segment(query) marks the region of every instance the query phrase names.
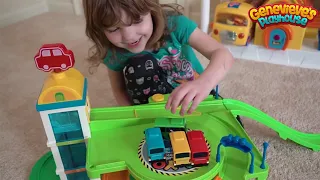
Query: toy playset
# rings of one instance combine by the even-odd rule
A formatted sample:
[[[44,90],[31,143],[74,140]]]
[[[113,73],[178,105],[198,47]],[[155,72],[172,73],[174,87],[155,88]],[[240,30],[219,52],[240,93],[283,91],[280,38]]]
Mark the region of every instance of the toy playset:
[[[250,9],[268,5],[285,3],[286,4],[297,4],[305,6],[313,6],[313,0],[233,0],[233,1],[221,3],[216,8],[214,15],[214,21],[212,24],[212,37],[216,39],[216,40],[225,44],[230,44],[242,46],[247,45],[250,41],[257,45],[270,49],[282,50],[291,49],[301,50],[303,42],[305,37],[316,38],[318,29],[320,29],[320,16],[316,16],[311,22],[307,24],[307,28],[304,28],[289,24],[284,25],[276,24],[263,29],[261,29],[260,25],[251,21],[249,14]]]
[[[77,70],[73,66],[75,61],[73,53],[62,44],[48,44],[42,46],[35,57],[35,63],[38,69],[50,73],[45,81],[36,105],[36,109],[40,114],[48,141],[47,145],[51,151],[44,155],[34,166],[30,176],[30,180],[41,180],[45,179],[56,180],[126,180],[130,179],[149,180],[165,179],[180,180],[204,180],[221,179],[225,180],[244,179],[267,179],[270,166],[266,163],[268,143],[256,146],[236,117],[241,116],[255,120],[278,132],[281,138],[290,140],[315,151],[320,151],[320,134],[307,134],[290,128],[257,109],[243,102],[231,99],[225,99],[209,96],[203,101],[193,113],[182,117],[178,114],[173,114],[164,108],[168,95],[156,94],[149,98],[149,103],[144,105],[123,107],[91,108],[88,96],[88,83],[86,78]]]
[[[232,43],[235,45],[247,45],[250,41],[250,40],[253,35],[253,22],[249,19],[248,12],[253,6],[247,3],[233,2],[229,3],[229,2],[219,4],[216,8],[215,15],[213,26],[213,30],[212,37],[218,41],[224,43]]]

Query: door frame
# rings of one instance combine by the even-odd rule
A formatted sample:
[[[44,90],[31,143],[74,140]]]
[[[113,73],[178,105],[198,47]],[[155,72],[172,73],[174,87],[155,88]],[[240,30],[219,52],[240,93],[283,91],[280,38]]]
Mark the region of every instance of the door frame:
[[[72,4],[75,15],[79,16],[80,15],[84,15],[82,3],[82,0],[72,0]]]

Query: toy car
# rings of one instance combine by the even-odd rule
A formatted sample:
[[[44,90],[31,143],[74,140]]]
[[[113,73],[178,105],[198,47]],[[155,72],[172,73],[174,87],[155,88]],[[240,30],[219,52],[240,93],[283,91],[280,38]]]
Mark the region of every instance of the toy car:
[[[198,130],[187,131],[187,136],[189,144],[191,151],[191,165],[200,165],[209,164],[209,149],[208,149],[206,141],[202,131]]]
[[[149,128],[145,130],[145,136],[147,148],[148,151],[149,161],[165,160],[165,147],[163,138],[161,133],[160,128]]]
[[[175,131],[169,133],[170,138],[172,147],[173,155],[174,166],[183,165],[188,165],[191,163],[190,160],[190,155],[191,153],[188,141],[186,135],[185,131]]]

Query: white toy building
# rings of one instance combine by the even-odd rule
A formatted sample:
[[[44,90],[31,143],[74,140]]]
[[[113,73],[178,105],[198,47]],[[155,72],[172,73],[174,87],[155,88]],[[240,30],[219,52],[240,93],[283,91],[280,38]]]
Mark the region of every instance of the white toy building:
[[[38,69],[42,70],[49,73],[49,75],[45,81],[38,99],[36,107],[37,110],[40,114],[48,141],[46,146],[50,147],[53,155],[56,166],[56,174],[59,175],[61,180],[80,179],[82,180],[89,179],[86,173],[86,153],[87,149],[86,140],[91,137],[89,128],[90,106],[87,91],[87,79],[77,70],[73,68],[74,62],[74,57],[72,51],[66,49],[66,47],[62,44],[49,44],[41,47],[34,59]]]

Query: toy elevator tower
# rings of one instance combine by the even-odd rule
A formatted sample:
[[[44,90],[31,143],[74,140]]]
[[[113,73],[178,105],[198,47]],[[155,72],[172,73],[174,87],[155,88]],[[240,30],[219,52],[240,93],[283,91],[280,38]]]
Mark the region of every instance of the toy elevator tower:
[[[48,141],[46,145],[50,148],[53,155],[56,166],[56,173],[60,178],[62,180],[87,180],[89,179],[86,172],[86,140],[91,137],[89,128],[90,118],[90,106],[87,91],[87,79],[77,70],[73,66],[75,62],[73,52],[69,50],[62,44],[46,44],[40,48],[34,59],[38,69],[47,72],[49,74],[44,83],[37,102],[36,107],[37,110],[40,114]]]

